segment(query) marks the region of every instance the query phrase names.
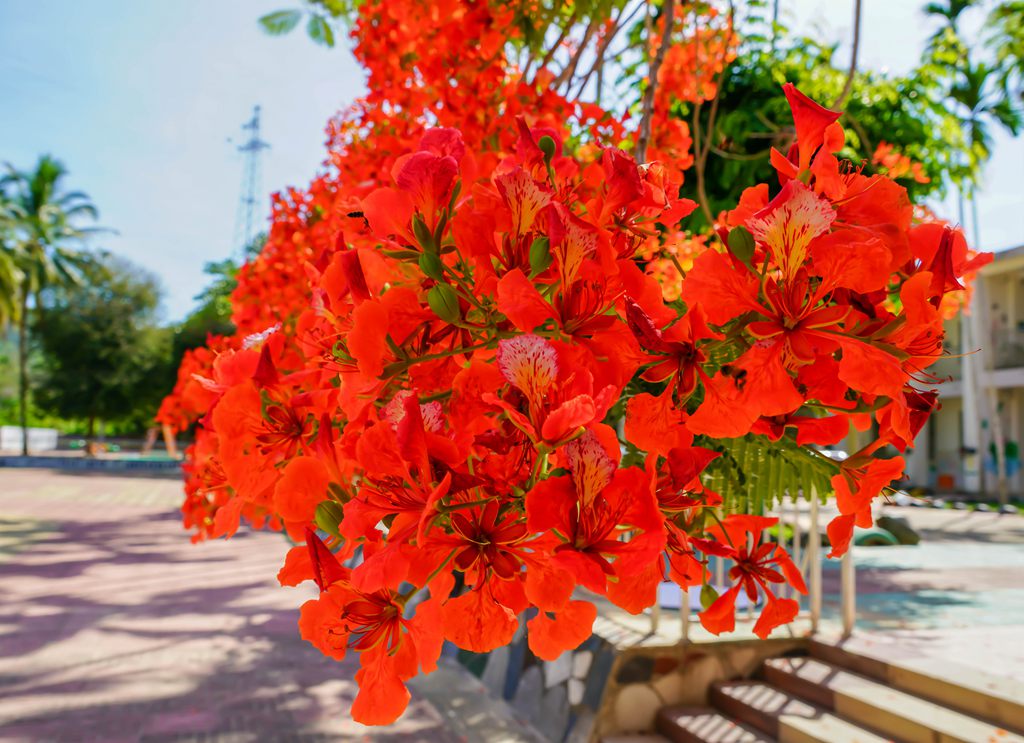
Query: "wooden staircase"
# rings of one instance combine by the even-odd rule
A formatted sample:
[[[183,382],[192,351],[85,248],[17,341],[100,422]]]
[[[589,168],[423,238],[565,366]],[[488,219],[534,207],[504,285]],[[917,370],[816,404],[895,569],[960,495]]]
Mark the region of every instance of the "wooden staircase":
[[[698,743],[876,743],[886,741],[917,743],[1024,743],[1024,683],[992,677],[973,669],[933,659],[917,658],[895,660],[884,657],[882,651],[850,647],[811,640],[804,656],[772,658],[763,663],[755,678],[717,682],[709,689],[709,708],[667,707],[658,712],[656,734],[605,737],[605,743],[647,742]]]

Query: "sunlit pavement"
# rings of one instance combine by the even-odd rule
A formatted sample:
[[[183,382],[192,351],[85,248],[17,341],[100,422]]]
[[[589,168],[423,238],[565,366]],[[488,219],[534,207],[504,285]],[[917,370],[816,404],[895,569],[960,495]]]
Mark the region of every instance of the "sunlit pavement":
[[[1024,550],[1024,516],[981,512],[885,507],[885,515],[905,517],[924,539],[918,546],[854,547],[854,559],[857,570],[857,635],[883,647],[891,647],[894,653],[931,656],[972,666],[992,674],[1024,680]],[[839,614],[839,567],[836,561],[826,561],[824,574],[825,616],[835,628]]]
[[[246,533],[230,541],[191,545],[177,518],[180,483],[174,480],[0,469],[0,741],[166,741],[175,740],[256,741],[295,740],[461,741],[466,737],[415,689],[409,711],[395,726],[371,732],[347,718],[354,692],[355,659],[335,664],[299,639],[296,628],[297,608],[309,593],[308,589],[281,589],[273,579],[288,545],[279,534]],[[1024,680],[1024,517],[992,514],[889,508],[890,515],[906,516],[926,537],[919,546],[857,548],[859,637],[902,654],[932,655]],[[833,561],[825,566],[826,617],[838,616],[838,568]],[[454,695],[452,676],[430,700]],[[492,728],[494,717],[489,707],[474,716]],[[465,703],[478,703],[476,691],[463,687]]]
[[[302,740],[457,741],[460,737],[446,728],[436,708],[415,694],[406,715],[395,725],[372,733],[348,718],[357,661],[333,662],[302,641],[296,632],[297,610],[309,591],[279,588],[274,579],[288,545],[279,534],[248,533],[231,540],[192,545],[177,519],[180,485],[176,480],[102,476],[0,469],[0,741],[159,741],[182,740],[250,741]]]

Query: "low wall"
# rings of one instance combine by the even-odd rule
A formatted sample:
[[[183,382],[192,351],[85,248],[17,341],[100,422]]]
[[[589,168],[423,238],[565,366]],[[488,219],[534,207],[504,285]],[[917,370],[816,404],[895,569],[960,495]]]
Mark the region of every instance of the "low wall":
[[[49,428],[28,428],[28,439],[30,451],[51,451],[57,449],[59,433],[57,429]],[[0,450],[17,451],[22,450],[23,430],[17,426],[0,426]]]
[[[650,633],[647,618],[630,616],[598,599],[599,613],[592,636],[574,651],[567,651],[554,661],[542,661],[529,651],[523,622],[510,645],[485,654],[471,653],[448,646],[446,651],[479,677],[492,696],[506,700],[525,721],[553,742],[589,743],[611,734],[652,731],[657,710],[665,706],[680,704],[706,706],[709,687],[716,681],[750,677],[765,659],[806,647],[806,638],[700,640],[683,645],[679,641],[678,626],[665,621],[658,632]]]
[[[162,460],[127,458],[91,458],[80,456],[50,456],[0,456],[0,468],[43,468],[76,471],[103,472],[133,472],[149,474],[157,474],[169,477],[182,477],[181,461],[169,459]]]

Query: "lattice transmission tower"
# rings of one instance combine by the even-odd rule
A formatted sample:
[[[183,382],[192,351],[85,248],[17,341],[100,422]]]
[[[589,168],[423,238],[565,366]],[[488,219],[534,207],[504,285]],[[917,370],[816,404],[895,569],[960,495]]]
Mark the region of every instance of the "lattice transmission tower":
[[[261,168],[261,156],[263,151],[270,148],[270,144],[260,138],[260,124],[261,106],[255,105],[251,119],[241,127],[247,139],[236,148],[242,153],[244,158],[240,199],[236,216],[234,240],[235,250],[243,260],[247,257],[244,253],[250,246],[255,235],[254,229],[258,218],[258,209],[262,199]]]

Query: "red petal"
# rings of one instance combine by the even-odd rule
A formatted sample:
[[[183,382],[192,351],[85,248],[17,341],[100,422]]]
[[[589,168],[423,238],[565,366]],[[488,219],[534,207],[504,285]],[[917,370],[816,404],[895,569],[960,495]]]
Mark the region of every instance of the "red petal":
[[[736,585],[717,598],[710,606],[699,614],[700,621],[703,627],[713,634],[718,635],[724,632],[731,632],[735,627],[735,604],[740,587]]]
[[[831,548],[828,557],[833,558],[840,557],[846,553],[853,536],[853,532],[856,518],[855,515],[841,515],[834,518],[827,526],[827,532]]]
[[[594,421],[597,411],[593,398],[589,395],[584,394],[575,397],[563,403],[546,418],[543,424],[541,432],[542,438],[549,442],[556,442],[575,432],[581,427]]]
[[[784,624],[792,622],[796,617],[799,611],[799,603],[792,599],[783,599],[775,598],[771,593],[767,593],[765,606],[753,628],[754,633],[762,639],[767,639],[772,630]]]
[[[591,602],[575,600],[568,603],[565,608],[555,614],[554,619],[549,618],[547,612],[542,611],[533,619],[528,622],[528,643],[532,652],[541,659],[551,661],[556,660],[564,651],[574,649],[591,636],[593,623],[596,617],[596,608]]]
[[[800,157],[799,170],[805,170],[810,166],[812,154],[823,144],[826,128],[841,117],[841,113],[827,109],[812,100],[802,93],[792,83],[785,83],[783,89],[790,106],[796,131]]]
[[[447,602],[442,609],[445,636],[460,648],[479,653],[488,652],[511,642],[518,626],[517,618],[510,608],[498,602],[491,591],[489,584],[485,583],[481,586]]]
[[[335,583],[347,579],[348,571],[339,563],[336,557],[317,535],[313,530],[307,527],[306,532],[306,538],[310,561],[313,571],[313,577],[322,592]]]
[[[497,284],[497,303],[499,311],[506,315],[516,328],[524,332],[530,332],[553,316],[552,308],[543,298],[534,285],[518,267],[508,273]]]
[[[408,228],[414,209],[413,201],[410,195],[393,188],[379,188],[365,197],[362,202],[362,211],[374,235],[379,238],[388,238],[394,236],[400,236],[410,242],[412,237],[409,233]]]
[[[367,377],[376,378],[383,372],[385,354],[387,349],[386,340],[389,327],[389,314],[387,309],[377,301],[365,301],[352,312],[353,326],[347,337],[348,351],[356,361],[360,372]]]
[[[285,563],[277,574],[277,579],[282,586],[296,586],[306,580],[313,579],[314,572],[310,557],[310,549],[305,545],[298,545],[291,548],[286,555]]]
[[[366,725],[387,725],[398,719],[407,707],[411,695],[400,678],[396,668],[396,659],[388,655],[386,648],[382,647],[374,651],[363,652],[360,659],[362,667],[355,675],[355,679],[359,686],[359,691],[352,705],[351,715],[354,720]]]
[[[317,505],[326,499],[329,481],[326,468],[320,460],[311,457],[299,456],[289,462],[275,488],[274,495],[274,508],[287,521],[307,522],[313,519]]]

